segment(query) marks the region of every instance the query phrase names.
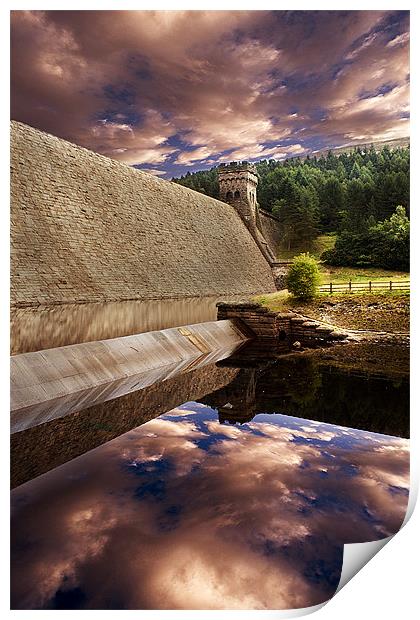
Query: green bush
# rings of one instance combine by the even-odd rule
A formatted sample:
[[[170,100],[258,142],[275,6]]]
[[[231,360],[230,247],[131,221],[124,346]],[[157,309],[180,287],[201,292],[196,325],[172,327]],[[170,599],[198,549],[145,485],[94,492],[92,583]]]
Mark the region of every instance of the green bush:
[[[320,281],[320,274],[318,264],[316,259],[312,257],[306,252],[295,257],[287,275],[286,282],[289,292],[295,297],[301,300],[309,300],[316,296],[317,292],[317,287]]]

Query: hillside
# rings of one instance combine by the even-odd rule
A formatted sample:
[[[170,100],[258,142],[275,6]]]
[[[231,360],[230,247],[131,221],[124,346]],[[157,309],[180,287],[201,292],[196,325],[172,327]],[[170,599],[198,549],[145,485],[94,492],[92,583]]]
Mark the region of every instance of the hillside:
[[[333,147],[317,151],[313,151],[300,156],[298,155],[294,157],[276,161],[279,166],[293,159],[299,159],[327,157],[329,152],[335,155],[346,154],[350,154],[358,149],[364,151],[372,148],[377,151],[380,151],[386,147],[391,150],[402,148],[403,149],[410,147],[410,137],[403,137],[396,139],[372,142],[364,142],[354,143],[337,147]],[[179,177],[172,177],[172,181],[185,185],[206,194],[214,197],[218,197],[217,166],[211,168],[193,172],[187,172],[186,175]],[[206,188],[200,188],[199,183],[194,183],[194,179],[200,179],[204,174],[208,179],[208,183]],[[262,159],[255,162],[258,170],[259,165],[271,160]],[[189,180],[191,184],[183,182]]]
[[[316,239],[333,241],[331,235],[337,234],[334,248],[329,242],[321,258],[334,266],[375,267],[404,270],[408,268],[409,209],[410,191],[410,151],[405,138],[368,145],[345,147],[314,155],[280,161],[272,160],[261,160],[256,164],[259,180],[256,197],[261,208],[278,216],[282,241],[278,255],[291,257],[303,250],[315,251]],[[217,167],[210,170],[188,174],[175,181],[180,184],[212,196],[218,197]]]
[[[309,155],[318,157],[327,156],[330,149],[334,155],[338,155],[342,153],[350,153],[358,148],[364,150],[373,146],[374,149],[378,151],[386,147],[387,147],[391,150],[399,148],[408,148],[410,145],[410,137],[405,137],[396,139],[374,142],[364,142],[354,143],[346,145],[313,152]]]

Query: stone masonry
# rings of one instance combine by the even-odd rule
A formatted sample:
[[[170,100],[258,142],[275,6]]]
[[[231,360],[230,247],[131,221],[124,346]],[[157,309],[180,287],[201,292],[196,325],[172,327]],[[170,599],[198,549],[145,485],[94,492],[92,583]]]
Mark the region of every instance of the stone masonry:
[[[248,357],[266,357],[289,351],[295,342],[299,342],[299,346],[311,347],[322,346],[347,339],[347,334],[292,312],[274,312],[256,303],[250,302],[239,302],[231,303],[219,302],[218,307],[218,320],[240,320],[250,331],[250,335],[254,334],[254,339],[244,350],[244,354]]]
[[[279,250],[282,240],[281,230],[280,226],[280,222],[278,218],[271,213],[260,208],[259,210],[259,214],[261,225],[263,235],[269,246],[274,256],[278,256]]]
[[[67,303],[103,302],[139,299],[156,299],[214,295],[245,295],[275,291],[272,273],[255,240],[235,210],[224,203],[174,183],[170,183],[17,122],[12,122],[11,153],[11,247],[12,257],[11,308],[45,306]]]
[[[275,260],[275,254],[272,250],[264,235],[256,194],[256,190],[258,183],[258,175],[255,166],[247,162],[232,162],[226,165],[222,164],[218,169],[219,191],[220,198],[235,207],[235,208],[255,240],[263,255],[270,264]]]

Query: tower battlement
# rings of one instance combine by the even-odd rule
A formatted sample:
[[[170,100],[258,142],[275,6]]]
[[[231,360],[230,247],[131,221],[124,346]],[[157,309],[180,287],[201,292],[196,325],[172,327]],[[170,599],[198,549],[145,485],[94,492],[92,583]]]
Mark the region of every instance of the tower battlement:
[[[252,224],[256,219],[257,200],[256,195],[256,190],[258,183],[258,177],[256,169],[254,165],[247,162],[231,162],[228,164],[223,164],[218,168],[219,192],[221,200],[227,202],[235,207],[246,223]]]
[[[218,169],[219,192],[220,200],[228,203],[234,207],[250,231],[265,257],[271,263],[274,259],[274,255],[270,249],[263,235],[257,200],[257,188],[259,177],[255,166],[245,161],[240,162],[232,162],[220,165]]]
[[[245,161],[239,162],[233,161],[226,164],[220,164],[219,169],[219,173],[234,171],[242,172],[244,171],[248,171],[252,173],[258,177],[258,174],[255,165]]]

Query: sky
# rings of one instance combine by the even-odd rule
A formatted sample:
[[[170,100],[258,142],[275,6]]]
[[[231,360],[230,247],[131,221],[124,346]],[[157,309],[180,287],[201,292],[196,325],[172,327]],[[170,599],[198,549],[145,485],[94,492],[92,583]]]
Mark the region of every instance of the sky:
[[[324,602],[334,594],[341,575],[343,544],[378,540],[399,531],[408,501],[409,465],[408,440],[275,414],[259,415],[243,426],[219,424],[215,411],[202,404],[189,402],[15,489],[12,494],[12,608],[167,609],[284,609],[306,607]]]
[[[102,154],[166,178],[237,160],[282,159],[332,147],[409,136],[409,11],[11,11],[11,117]]]

